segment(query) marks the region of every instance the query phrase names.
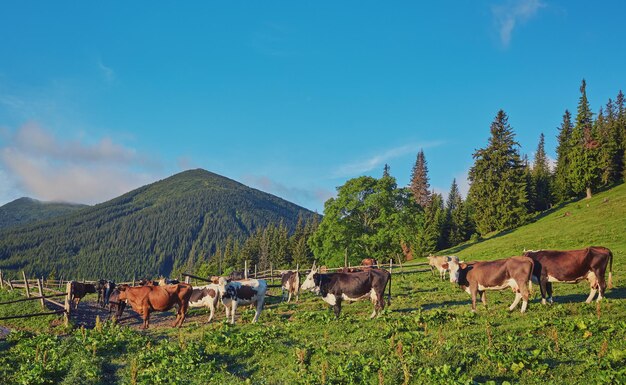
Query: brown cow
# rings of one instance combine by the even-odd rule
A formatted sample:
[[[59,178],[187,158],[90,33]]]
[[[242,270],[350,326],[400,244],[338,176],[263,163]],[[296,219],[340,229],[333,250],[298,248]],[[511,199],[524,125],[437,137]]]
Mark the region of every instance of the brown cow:
[[[366,258],[361,261],[361,266],[363,266],[363,269],[361,270],[365,271],[369,270],[372,268],[378,268],[378,262],[376,259],[372,258]]]
[[[455,258],[451,258],[449,262],[444,263],[443,267],[450,270],[450,281],[458,283],[458,285],[472,296],[472,311],[476,312],[476,298],[479,293],[483,304],[487,306],[485,290],[501,290],[508,287],[512,288],[516,295],[513,304],[509,307],[509,311],[513,311],[516,307],[521,299],[523,300],[521,308],[522,313],[526,312],[529,294],[528,284],[531,279],[534,263],[533,259],[523,256],[517,256],[498,260],[476,262],[472,264],[461,263]]]
[[[177,317],[172,327],[182,326],[192,293],[192,285],[181,283],[181,284],[160,286],[152,286],[148,285],[144,286],[130,287],[127,285],[120,285],[118,288],[120,292],[119,300],[128,302],[132,306],[133,310],[141,315],[144,321],[142,328],[148,328],[149,324],[149,316],[152,311],[167,311],[176,306],[177,308]]]
[[[566,251],[550,250],[527,251],[523,254],[531,258],[536,262],[533,272],[533,279],[540,284],[542,304],[546,304],[546,297],[552,304],[552,282],[577,283],[586,279],[590,284],[590,293],[585,303],[590,303],[599,289],[597,301],[601,300],[605,293],[606,286],[605,277],[606,267],[609,266],[608,286],[612,288],[612,268],[613,254],[608,248],[592,246],[581,250],[570,250]]]
[[[298,271],[285,271],[281,273],[282,300],[285,301],[290,302],[292,295],[295,294],[296,298],[296,303],[299,299],[300,277]]]
[[[73,305],[75,309],[76,309],[80,301],[86,294],[91,293],[95,293],[97,292],[94,284],[90,284],[73,281],[71,283],[71,296],[70,301]]]

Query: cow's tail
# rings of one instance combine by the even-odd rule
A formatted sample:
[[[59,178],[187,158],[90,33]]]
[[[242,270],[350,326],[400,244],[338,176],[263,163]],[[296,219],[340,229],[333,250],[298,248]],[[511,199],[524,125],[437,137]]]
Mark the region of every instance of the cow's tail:
[[[388,286],[388,291],[387,306],[390,306],[391,304],[391,291],[392,279],[392,275],[390,271],[389,275]]]
[[[612,269],[613,259],[613,254],[609,249],[609,269],[608,284],[608,288],[611,289],[613,288]]]

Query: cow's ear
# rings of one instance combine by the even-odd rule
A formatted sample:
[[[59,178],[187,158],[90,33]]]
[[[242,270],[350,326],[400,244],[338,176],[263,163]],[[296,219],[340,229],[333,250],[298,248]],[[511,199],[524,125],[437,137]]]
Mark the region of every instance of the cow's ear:
[[[468,265],[465,263],[461,263],[460,266],[462,269],[466,269]]]
[[[449,264],[447,263],[443,263],[442,266],[442,268],[447,269],[449,268]]]

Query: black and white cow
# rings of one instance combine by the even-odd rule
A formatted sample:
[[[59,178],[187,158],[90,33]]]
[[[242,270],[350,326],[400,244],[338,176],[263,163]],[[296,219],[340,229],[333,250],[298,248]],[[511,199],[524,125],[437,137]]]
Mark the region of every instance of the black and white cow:
[[[363,271],[344,273],[338,273],[320,274],[314,264],[311,271],[307,276],[301,287],[302,290],[309,290],[321,295],[323,300],[332,306],[335,314],[338,319],[341,311],[341,304],[344,300],[352,302],[369,298],[375,306],[370,318],[374,318],[380,311],[384,309],[384,290],[389,282],[389,289],[388,300],[390,303],[391,291],[391,275],[388,271],[380,269],[371,269],[367,271]]]
[[[267,288],[267,284],[265,280],[250,279],[239,281],[232,281],[228,282],[226,278],[220,276],[219,281],[219,293],[222,302],[225,307],[227,320],[231,316],[231,323],[235,324],[235,313],[238,305],[243,305],[254,304],[256,307],[256,312],[252,322],[257,322],[263,308]]]
[[[212,318],[214,317],[214,313],[217,306],[220,295],[219,294],[219,285],[215,284],[211,284],[199,287],[194,287],[189,302],[189,307],[192,308],[206,307],[210,310],[210,314],[207,322],[211,322]]]
[[[300,276],[298,271],[286,271],[281,273],[282,300],[285,301],[286,297],[287,297],[286,292],[288,295],[287,302],[290,302],[293,293],[296,295],[296,303],[299,298],[300,280]]]

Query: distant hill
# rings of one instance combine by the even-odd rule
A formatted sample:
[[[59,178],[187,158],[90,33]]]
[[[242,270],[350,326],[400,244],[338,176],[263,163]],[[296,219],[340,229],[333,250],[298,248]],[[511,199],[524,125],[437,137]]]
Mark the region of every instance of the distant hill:
[[[79,204],[56,202],[44,202],[34,199],[26,197],[22,197],[0,207],[0,229],[16,225],[20,225],[61,216],[89,206]]]
[[[468,243],[440,252],[444,255],[456,255],[466,260],[487,260],[507,257],[515,255],[521,255],[524,249],[578,249],[593,245],[609,247],[615,256],[614,265],[616,269],[624,269],[624,261],[623,257],[626,253],[626,184],[622,184],[609,190],[596,194],[589,200],[583,199],[564,205],[547,214],[540,217],[534,222],[510,231],[493,235],[480,242]]]
[[[317,214],[282,199],[205,170],[198,169],[183,172],[132,191],[110,201],[42,222],[0,230],[0,269],[17,271],[23,269],[31,275],[49,275],[93,279],[100,277],[119,279],[144,276],[167,275],[177,266],[183,266],[190,259],[206,258],[230,236],[236,239],[244,239],[258,227],[282,221],[291,231],[295,228],[299,215],[308,218]]]

